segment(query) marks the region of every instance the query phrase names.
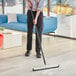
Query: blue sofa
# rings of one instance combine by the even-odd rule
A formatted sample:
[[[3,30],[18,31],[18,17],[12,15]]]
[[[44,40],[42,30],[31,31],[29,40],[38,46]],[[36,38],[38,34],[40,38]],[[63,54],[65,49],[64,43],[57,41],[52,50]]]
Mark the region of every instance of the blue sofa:
[[[17,14],[17,22],[12,22],[8,23],[8,16],[6,15],[0,15],[0,27],[5,27],[3,28],[10,29],[20,31],[27,32],[27,16],[24,14]],[[43,33],[47,33],[54,32],[57,28],[57,18],[55,17],[48,17],[50,18],[43,17]],[[34,33],[35,31],[35,26],[34,28]]]

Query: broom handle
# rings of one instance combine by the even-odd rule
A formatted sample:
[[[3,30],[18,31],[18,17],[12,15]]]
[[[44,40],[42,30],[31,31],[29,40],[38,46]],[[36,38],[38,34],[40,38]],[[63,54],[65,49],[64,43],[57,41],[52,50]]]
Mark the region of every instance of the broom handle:
[[[38,31],[37,26],[35,24],[36,28],[36,31],[39,43],[42,55],[44,63],[45,66],[46,64],[46,62],[43,50],[41,44]],[[34,17],[31,9],[31,14],[34,21]]]
[[[36,30],[37,36],[39,43],[42,55],[45,66],[46,64],[46,62],[43,50],[41,44],[39,35],[38,30],[36,25]]]

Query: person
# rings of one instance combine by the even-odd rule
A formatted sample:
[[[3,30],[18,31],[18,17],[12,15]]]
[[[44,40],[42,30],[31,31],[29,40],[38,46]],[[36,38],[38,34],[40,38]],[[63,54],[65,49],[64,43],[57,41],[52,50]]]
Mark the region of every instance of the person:
[[[37,27],[40,40],[40,44],[42,40],[42,36],[43,22],[43,12],[42,11],[44,3],[44,0],[26,0],[28,6],[27,19],[27,52],[26,50],[25,56],[28,56],[26,57],[30,56],[30,53],[32,49],[32,36],[34,24],[36,24],[36,28]],[[37,36],[37,32],[36,34],[36,56],[37,58],[41,58],[40,47],[39,42]],[[32,11],[34,18],[33,20],[33,18],[31,12]]]

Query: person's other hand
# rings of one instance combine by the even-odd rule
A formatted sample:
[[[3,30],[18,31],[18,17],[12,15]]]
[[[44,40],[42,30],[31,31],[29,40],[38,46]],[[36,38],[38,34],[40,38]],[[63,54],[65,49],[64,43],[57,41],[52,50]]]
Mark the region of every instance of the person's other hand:
[[[37,22],[37,19],[34,19],[33,21],[33,25],[34,23],[36,26]]]

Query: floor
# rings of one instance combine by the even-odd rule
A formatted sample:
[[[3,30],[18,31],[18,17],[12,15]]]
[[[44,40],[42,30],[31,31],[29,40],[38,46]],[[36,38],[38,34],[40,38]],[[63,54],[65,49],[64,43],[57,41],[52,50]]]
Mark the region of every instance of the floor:
[[[23,37],[23,45],[21,46],[8,49],[4,50],[6,49],[0,49],[0,76],[40,76],[38,75],[45,76],[76,76],[76,40],[67,39],[63,38],[55,37],[51,36],[47,36],[43,35],[42,48],[43,46],[44,53],[46,57],[47,64],[47,68],[48,67],[59,65],[61,66],[58,68],[46,70],[34,72],[32,71],[33,67],[45,67],[43,63],[42,57],[41,59],[37,59],[35,56],[35,38],[33,35],[33,46],[30,57],[25,57],[24,54],[26,50],[26,44],[27,42],[26,37],[26,33]]]

